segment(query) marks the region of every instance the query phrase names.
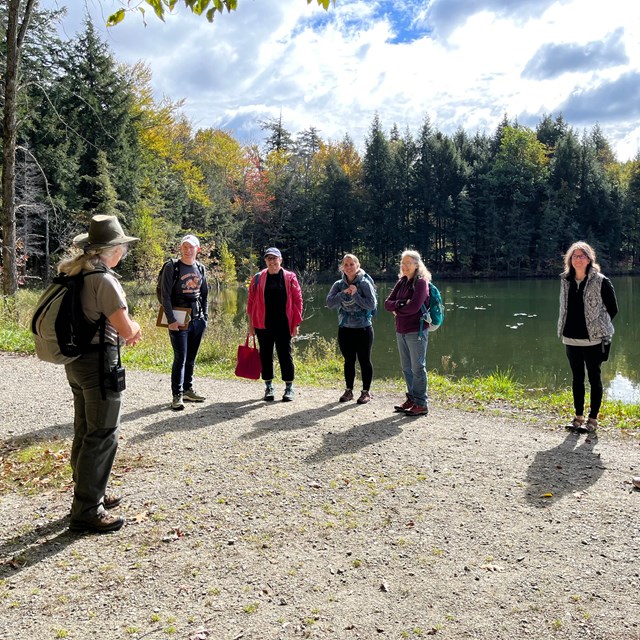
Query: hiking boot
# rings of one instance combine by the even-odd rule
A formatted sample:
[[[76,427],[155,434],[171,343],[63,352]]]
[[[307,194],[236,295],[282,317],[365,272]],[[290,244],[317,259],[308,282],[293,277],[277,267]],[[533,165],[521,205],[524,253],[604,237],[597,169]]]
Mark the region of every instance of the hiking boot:
[[[184,391],[183,396],[184,401],[196,402],[204,402],[207,398],[199,394],[193,389],[189,389]]]
[[[407,395],[407,399],[403,404],[394,406],[394,410],[397,412],[404,412],[411,408],[414,404],[412,400],[411,401]]]
[[[357,401],[358,404],[365,404],[369,402],[372,398],[372,397],[369,391],[363,390],[360,396]]]
[[[121,516],[116,516],[109,514],[106,510],[93,517],[85,520],[70,520],[69,530],[73,532],[86,532],[103,533],[117,531],[122,528],[125,522],[125,518]]]
[[[274,389],[272,385],[271,384],[267,384],[265,390],[264,398],[262,398],[266,401],[273,401],[275,397],[274,393]]]
[[[112,491],[107,491],[103,499],[103,504],[105,509],[112,509],[117,507],[121,504],[122,500],[122,496]]]
[[[284,392],[282,399],[283,402],[288,402],[293,401],[294,397],[294,393],[293,389],[291,385],[287,385]]]
[[[405,410],[405,415],[414,417],[421,416],[426,416],[428,413],[428,407],[415,404],[409,409]]]
[[[171,409],[175,411],[180,411],[184,409],[183,395],[184,394],[180,393],[175,395],[174,394],[171,405]]]
[[[347,402],[353,400],[353,393],[351,389],[346,389],[345,391],[339,399],[339,402]]]

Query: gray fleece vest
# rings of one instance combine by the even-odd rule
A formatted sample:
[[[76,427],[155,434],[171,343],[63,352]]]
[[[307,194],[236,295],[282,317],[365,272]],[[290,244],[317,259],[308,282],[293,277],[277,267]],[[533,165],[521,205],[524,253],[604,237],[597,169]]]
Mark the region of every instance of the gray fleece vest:
[[[591,269],[588,274],[583,296],[586,325],[590,340],[595,341],[607,336],[612,336],[614,332],[614,326],[601,297],[601,289],[604,275]],[[563,277],[561,281],[560,300],[560,310],[557,329],[558,337],[562,337],[562,333],[566,321],[567,311],[567,305],[570,281]]]

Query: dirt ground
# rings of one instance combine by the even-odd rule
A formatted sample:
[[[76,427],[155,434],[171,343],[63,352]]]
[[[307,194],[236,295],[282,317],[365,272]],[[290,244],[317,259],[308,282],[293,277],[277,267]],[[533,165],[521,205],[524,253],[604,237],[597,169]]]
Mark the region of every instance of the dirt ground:
[[[261,382],[198,380],[197,389],[209,398],[178,413],[168,410],[169,376],[128,371],[121,440],[113,486],[126,496],[119,510],[128,520],[121,532],[99,536],[70,534],[67,530],[72,489],[46,490],[33,498],[17,492],[0,496],[0,639],[5,640],[172,638],[196,640],[389,639],[433,637],[445,639],[558,639],[640,640],[640,492],[631,488],[631,474],[640,472],[640,439],[602,431],[597,438],[576,434],[533,414],[490,411],[468,413],[435,401],[427,418],[408,418],[392,411],[400,397],[377,392],[371,404],[337,403],[342,389],[299,388],[294,403],[263,403]],[[23,448],[25,441],[60,439],[60,448],[68,447],[72,431],[72,400],[63,369],[31,358],[0,354],[0,435],[4,447]]]

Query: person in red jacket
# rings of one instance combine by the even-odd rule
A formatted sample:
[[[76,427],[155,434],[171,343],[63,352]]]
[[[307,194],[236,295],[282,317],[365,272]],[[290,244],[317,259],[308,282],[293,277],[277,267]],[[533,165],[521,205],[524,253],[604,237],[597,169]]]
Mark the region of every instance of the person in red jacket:
[[[277,354],[285,389],[282,400],[286,402],[294,400],[293,382],[295,375],[291,342],[292,337],[297,336],[302,317],[303,303],[301,289],[295,274],[282,268],[282,255],[279,249],[272,247],[265,251],[264,258],[267,266],[253,277],[250,284],[247,304],[248,330],[249,334],[258,338],[263,378],[265,385],[264,401],[274,401],[273,374],[273,364],[274,346]]]

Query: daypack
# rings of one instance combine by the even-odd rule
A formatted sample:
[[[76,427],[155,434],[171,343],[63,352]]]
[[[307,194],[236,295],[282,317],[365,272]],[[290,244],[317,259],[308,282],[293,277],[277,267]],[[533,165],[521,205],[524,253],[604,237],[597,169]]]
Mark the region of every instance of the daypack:
[[[172,290],[179,277],[179,268],[178,259],[173,258],[166,261],[158,274],[156,288],[156,295],[158,300],[162,305],[162,282],[164,269],[171,263],[173,267]],[[201,275],[201,281],[204,281],[205,276],[204,267],[200,262],[196,261],[195,263]]]
[[[375,300],[376,304],[373,310],[370,311],[371,317],[374,318],[377,316],[378,306],[377,296],[375,284],[372,278],[369,274],[365,272],[364,274],[364,278],[368,280],[373,288]]]
[[[31,321],[31,330],[34,337],[36,354],[39,359],[55,364],[67,364],[87,352],[90,344],[98,329],[105,324],[106,319],[103,314],[97,322],[87,320],[82,307],[81,294],[85,277],[98,273],[105,273],[104,269],[96,270],[71,276],[60,274],[53,279],[52,283],[41,296],[33,313]],[[101,340],[105,331],[101,331]]]
[[[428,331],[435,331],[441,326],[444,320],[445,311],[440,292],[436,286],[430,282],[429,285],[429,307],[427,308],[426,304],[421,305],[421,312],[419,336],[421,337],[423,333],[423,324],[428,322]]]

